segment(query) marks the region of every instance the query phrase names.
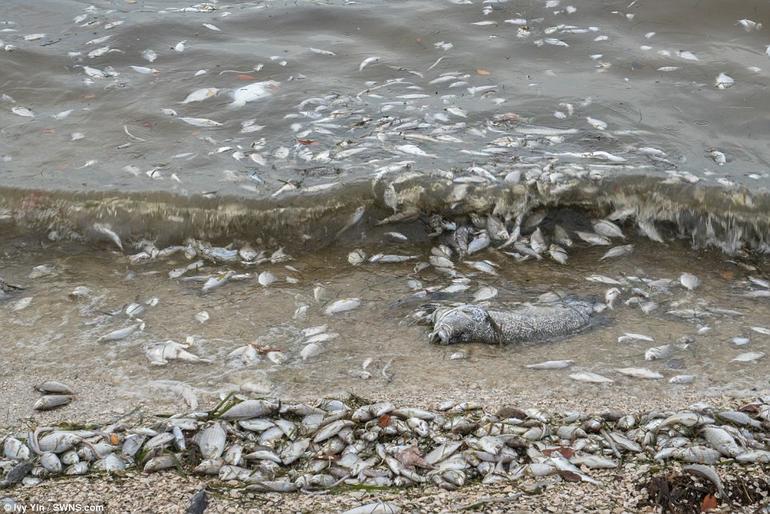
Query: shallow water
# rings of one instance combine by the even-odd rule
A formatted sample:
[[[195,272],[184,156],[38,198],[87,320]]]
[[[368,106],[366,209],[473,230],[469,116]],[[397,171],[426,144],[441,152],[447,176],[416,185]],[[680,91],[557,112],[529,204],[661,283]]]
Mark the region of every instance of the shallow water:
[[[768,298],[745,298],[749,276],[763,276],[767,269],[749,271],[716,253],[695,253],[679,242],[662,255],[656,243],[637,241],[634,255],[596,264],[603,251],[592,247],[577,252],[567,267],[548,261],[516,262],[499,252],[489,251],[482,256],[500,265],[498,276],[485,275],[459,263],[458,267],[470,280],[468,291],[445,295],[441,302],[468,301],[480,285],[493,285],[500,293],[491,303],[497,308],[535,300],[546,291],[565,291],[580,296],[602,298],[608,285],[585,280],[594,273],[629,281],[615,309],[602,312],[588,331],[550,343],[501,347],[482,345],[434,346],[427,342],[428,327],[414,323],[411,314],[428,300],[414,297],[406,281],[417,278],[425,289],[450,285],[451,279],[429,267],[415,274],[414,263],[349,265],[345,245],[284,263],[228,268],[251,273],[251,277],[202,294],[201,283],[167,278],[170,270],[190,263],[182,255],[135,266],[117,252],[65,244],[46,245],[18,238],[4,248],[1,264],[7,281],[22,282],[29,287],[2,304],[0,358],[9,365],[4,375],[27,387],[43,379],[60,379],[82,390],[101,383],[113,403],[140,401],[182,403],[181,388],[188,388],[201,403],[211,402],[232,390],[291,398],[312,398],[347,391],[366,397],[412,398],[421,403],[470,391],[473,396],[526,398],[531,401],[593,397],[611,402],[620,397],[644,400],[693,394],[717,396],[767,388],[767,358],[749,364],[730,361],[743,352],[769,352],[770,336],[752,331],[751,326],[767,327],[770,314]],[[166,366],[152,366],[143,351],[147,344],[168,340],[182,342],[191,337],[190,351],[212,363],[169,362]],[[100,336],[133,323],[120,309],[132,302],[144,304],[153,297],[159,301],[140,315],[147,327],[120,341],[98,342]],[[300,355],[307,339],[299,331],[320,324],[339,336],[320,344],[324,352],[304,361]],[[634,285],[650,293],[659,307],[648,315],[624,303]],[[664,360],[644,361],[646,348],[677,342],[684,335],[694,340]],[[395,253],[427,258],[427,247],[383,243],[361,247],[369,254],[388,248]],[[360,297],[361,308],[329,317],[322,312],[334,299]],[[616,368],[643,367],[662,373],[663,379],[647,380],[620,376]],[[613,384],[588,384],[572,380],[570,373],[593,371],[614,380]],[[261,357],[247,363],[227,356],[233,351],[250,343],[262,351]],[[568,369],[540,371],[524,368],[527,364],[563,359],[575,361]],[[679,271],[696,271],[703,284],[693,292],[685,290],[677,281]],[[672,309],[701,308],[706,318],[684,319],[667,314]],[[617,342],[626,331],[651,336],[655,342]],[[670,287],[658,289],[633,281],[643,279],[675,279]],[[279,280],[265,288],[254,277],[264,271],[272,271]],[[667,380],[682,373],[697,377],[692,385],[673,385]],[[75,301],[67,296],[78,286],[87,286],[92,292],[88,298]],[[29,279],[35,265],[53,265],[52,274]],[[277,365],[264,356],[266,351],[280,350],[287,361]],[[14,397],[12,412],[31,412],[23,397]],[[227,268],[210,264],[197,272],[206,276]],[[751,340],[739,348],[731,340],[741,335]],[[202,310],[210,315],[204,324],[194,318]],[[731,314],[707,313],[707,309],[736,310]],[[317,301],[313,290],[320,285],[325,291]],[[23,298],[32,298],[27,306],[17,310]],[[301,305],[308,306],[304,316],[295,313]],[[375,228],[368,239],[379,239]],[[712,330],[698,334],[704,325]],[[287,276],[298,280],[287,284]]]

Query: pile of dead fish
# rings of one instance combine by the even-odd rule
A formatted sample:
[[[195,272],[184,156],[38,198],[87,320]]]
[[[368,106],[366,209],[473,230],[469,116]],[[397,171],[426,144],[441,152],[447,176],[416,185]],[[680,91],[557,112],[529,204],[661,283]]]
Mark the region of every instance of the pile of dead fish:
[[[389,402],[367,403],[358,398],[322,400],[315,405],[282,402],[274,399],[238,399],[228,397],[211,412],[197,412],[167,418],[145,426],[110,425],[99,428],[79,429],[40,427],[29,433],[6,435],[3,439],[2,488],[16,484],[35,485],[45,478],[62,475],[82,475],[92,472],[118,473],[133,469],[149,473],[169,469],[182,469],[257,491],[289,492],[355,485],[383,487],[431,484],[452,491],[473,480],[487,484],[514,481],[524,477],[561,476],[564,480],[597,483],[590,470],[619,468],[628,459],[663,461],[675,460],[700,465],[702,473],[719,479],[711,465],[723,463],[742,464],[770,464],[770,397],[764,397],[734,410],[715,409],[702,402],[680,412],[652,412],[636,415],[612,410],[596,416],[569,411],[554,416],[538,409],[499,408],[494,414],[473,403],[444,402],[434,410],[396,406]]]

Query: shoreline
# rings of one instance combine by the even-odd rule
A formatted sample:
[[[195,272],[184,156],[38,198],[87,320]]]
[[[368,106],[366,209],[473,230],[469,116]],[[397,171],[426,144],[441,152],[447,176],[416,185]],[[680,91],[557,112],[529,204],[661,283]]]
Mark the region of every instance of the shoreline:
[[[458,403],[447,401],[434,410],[402,407],[385,402],[369,403],[351,394],[344,398],[323,400],[314,405],[264,400],[225,400],[212,410],[163,419],[124,420],[92,431],[74,432],[90,444],[73,443],[84,458],[89,446],[97,452],[96,462],[121,459],[123,468],[111,476],[102,472],[72,477],[58,474],[5,489],[0,495],[28,505],[64,500],[85,505],[106,504],[106,512],[184,512],[194,492],[206,488],[210,512],[319,512],[333,504],[337,511],[383,500],[404,512],[418,511],[551,512],[563,511],[654,512],[653,481],[666,480],[692,497],[712,495],[731,512],[754,512],[769,507],[770,479],[762,464],[770,459],[770,398],[693,404],[685,411],[655,411],[636,415],[610,408],[601,413],[570,411],[559,414],[521,403],[494,408],[471,402]],[[167,438],[151,450],[136,450],[132,458],[123,444],[143,433],[141,445]],[[52,434],[38,428],[26,446],[44,450]],[[743,496],[732,484],[756,482],[757,496]],[[199,475],[211,466],[219,467],[212,476]],[[66,444],[54,447],[57,455],[67,454]],[[154,470],[153,462],[166,470],[142,471],[135,466]],[[6,468],[10,444],[4,441]],[[667,441],[682,439],[667,450]],[[705,469],[713,471],[719,478],[714,481]],[[270,429],[279,432],[263,440]],[[173,454],[173,464],[161,462]],[[685,466],[698,464],[694,473]],[[37,460],[33,449],[28,458]]]

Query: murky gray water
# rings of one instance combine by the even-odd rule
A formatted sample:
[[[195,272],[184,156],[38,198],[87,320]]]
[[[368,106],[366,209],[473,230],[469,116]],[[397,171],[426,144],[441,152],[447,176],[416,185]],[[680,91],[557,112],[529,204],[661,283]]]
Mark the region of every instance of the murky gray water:
[[[497,174],[513,162],[546,159],[562,162],[608,161],[605,154],[582,155],[595,151],[612,153],[612,172],[666,176],[665,171],[687,171],[686,180],[768,188],[767,82],[769,65],[767,29],[751,23],[767,23],[770,8],[762,1],[609,2],[523,1],[480,2],[420,1],[398,2],[217,2],[193,5],[187,2],[65,1],[7,2],[0,4],[0,70],[0,125],[1,185],[43,189],[198,192],[263,196],[275,193],[288,181],[304,187],[370,175],[379,167],[410,160],[415,168],[465,170],[475,165]],[[257,83],[249,103],[234,102],[234,90]],[[559,129],[548,139],[532,137],[533,127]],[[721,72],[735,81],[724,90],[715,86]],[[720,167],[709,154],[713,149],[724,153],[727,163]]]
[[[770,75],[770,6],[761,1],[614,2],[566,1],[253,2],[190,4],[186,2],[6,0],[0,10],[0,277],[29,287],[0,304],[1,352],[7,394],[26,405],[30,385],[42,377],[71,381],[92,406],[104,401],[94,384],[104,384],[111,400],[151,399],[191,392],[204,401],[231,390],[309,398],[345,388],[367,395],[423,399],[441,394],[525,394],[533,398],[632,397],[640,381],[616,374],[618,367],[650,367],[664,378],[643,382],[645,399],[696,390],[709,395],[767,387],[767,361],[732,363],[741,352],[767,352],[769,336],[750,327],[770,327],[767,296],[745,297],[764,288],[748,278],[767,280],[766,260],[743,250],[770,251],[767,79]],[[661,307],[648,316],[632,304],[604,314],[602,324],[569,340],[520,348],[465,347],[465,359],[449,359],[456,350],[427,345],[424,328],[406,323],[417,304],[390,306],[411,294],[406,280],[419,278],[426,288],[446,287],[450,280],[430,268],[417,272],[413,264],[349,266],[346,256],[353,249],[428,257],[433,242],[425,226],[430,212],[455,217],[473,212],[498,214],[512,233],[517,220],[540,205],[578,207],[597,217],[628,209],[636,223],[623,225],[636,250],[628,258],[598,262],[601,251],[580,242],[565,267],[548,260],[521,262],[491,248],[478,256],[502,266],[495,279],[456,263],[474,291],[486,284],[499,288],[495,306],[527,301],[551,289],[601,297],[609,286],[584,280],[596,272],[621,280],[625,299],[652,294]],[[168,270],[191,263],[183,257],[133,261],[152,239],[160,249],[190,237],[273,251],[285,245],[296,260],[255,267],[206,263],[204,277],[229,270],[252,275],[204,296],[199,284],[167,278]],[[189,338],[189,350],[213,363],[149,365],[146,345]],[[118,312],[126,303],[159,300],[142,314],[145,329],[118,343],[97,342],[99,336],[134,323]],[[322,324],[338,336],[323,343],[323,353],[303,361],[301,330]],[[663,361],[644,362],[644,350],[690,336],[697,340]],[[362,309],[337,317],[321,314],[329,300],[361,297]],[[614,378],[612,386],[583,385],[567,376],[583,370]],[[522,366],[552,358],[575,361],[567,371],[533,371]],[[704,281],[696,292],[686,292],[675,280],[686,270]],[[228,356],[256,341],[258,359],[238,363]],[[338,237],[339,230],[357,207],[367,208],[362,222]],[[411,242],[396,248],[382,236],[386,230],[403,230]],[[655,342],[618,344],[623,332],[648,334]],[[254,278],[267,269],[279,277],[277,284],[262,288]],[[77,285],[91,288],[90,298],[74,302],[67,296]],[[696,308],[704,318],[684,320],[666,312]],[[699,247],[715,246],[739,258],[688,248],[687,238]],[[694,386],[669,384],[669,377],[695,374]],[[673,279],[671,286],[652,291],[644,280]],[[635,238],[636,232],[654,239],[656,222],[666,244]],[[269,350],[279,350],[287,361],[277,365],[266,357]],[[52,266],[52,274],[29,277],[38,265]],[[113,231],[125,250],[117,254],[108,234]],[[376,226],[377,220],[408,221],[412,224]],[[749,337],[746,347],[736,348],[734,337]],[[313,298],[318,284],[330,296]],[[522,240],[531,245],[532,226]]]

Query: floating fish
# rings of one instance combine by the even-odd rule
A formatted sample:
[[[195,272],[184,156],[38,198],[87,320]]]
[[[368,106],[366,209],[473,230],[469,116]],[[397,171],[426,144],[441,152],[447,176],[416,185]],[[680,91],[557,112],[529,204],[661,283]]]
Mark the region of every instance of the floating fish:
[[[235,108],[244,106],[247,103],[263,99],[272,95],[280,86],[279,82],[272,80],[257,82],[235,89],[232,93],[233,101],[230,105],[230,107]]]
[[[184,122],[193,126],[207,128],[221,126],[224,124],[210,119],[203,118],[181,117],[179,119]]]

